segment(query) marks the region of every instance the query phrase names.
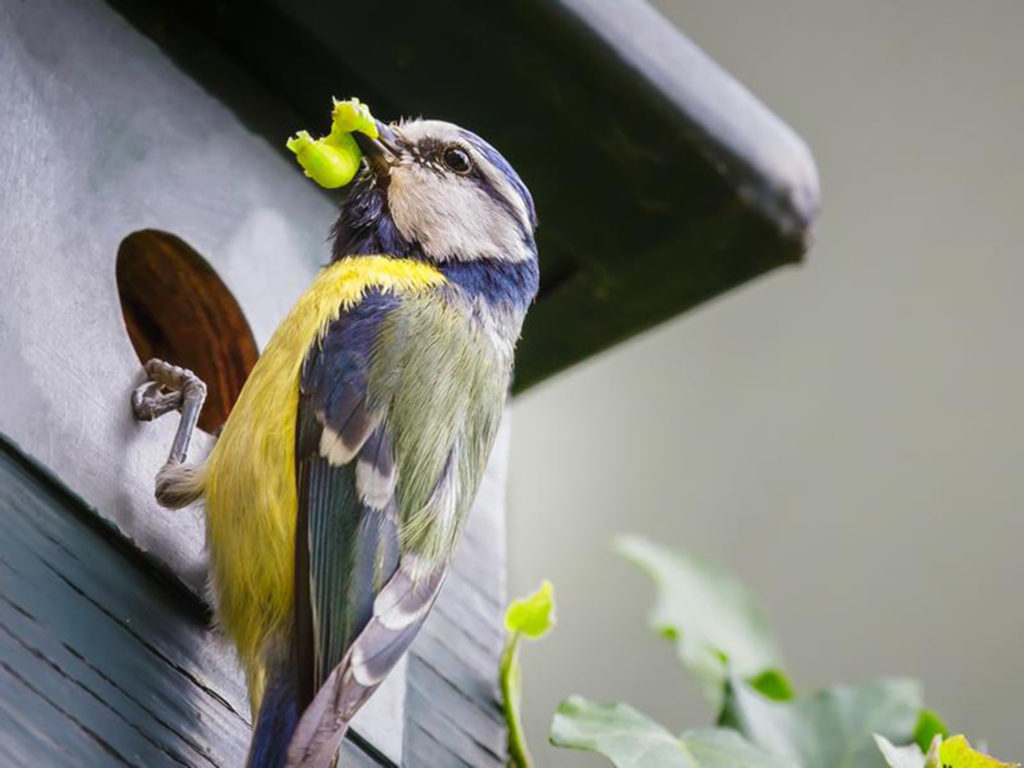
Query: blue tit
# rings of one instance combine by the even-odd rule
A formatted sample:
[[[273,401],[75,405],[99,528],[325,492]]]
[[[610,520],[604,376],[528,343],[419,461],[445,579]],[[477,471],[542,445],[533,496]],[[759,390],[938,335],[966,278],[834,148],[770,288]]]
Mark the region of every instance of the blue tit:
[[[216,616],[244,664],[256,723],[247,764],[255,768],[283,765],[325,768],[333,764],[351,719],[408,648],[426,618],[445,579],[498,429],[512,375],[514,350],[526,312],[538,289],[536,215],[530,192],[506,160],[479,136],[444,121],[414,120],[388,126],[377,123],[377,137],[354,133],[364,155],[364,166],[351,185],[333,230],[333,257],[278,328],[251,373],[205,466],[182,463],[187,442],[176,440],[171,459],[158,476],[158,498],[169,507],[204,499]],[[180,389],[184,425],[193,420],[203,393],[190,373],[152,360],[146,371],[164,389],[148,391],[149,399],[166,397],[166,387]],[[135,406],[145,412],[144,391]]]

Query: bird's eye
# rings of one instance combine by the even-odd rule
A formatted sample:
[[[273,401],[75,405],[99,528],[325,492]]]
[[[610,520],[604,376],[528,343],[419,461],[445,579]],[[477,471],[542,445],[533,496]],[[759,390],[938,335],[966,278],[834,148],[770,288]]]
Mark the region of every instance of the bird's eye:
[[[444,151],[442,157],[447,168],[456,173],[463,174],[470,172],[471,164],[470,158],[467,152],[458,146],[449,146]]]

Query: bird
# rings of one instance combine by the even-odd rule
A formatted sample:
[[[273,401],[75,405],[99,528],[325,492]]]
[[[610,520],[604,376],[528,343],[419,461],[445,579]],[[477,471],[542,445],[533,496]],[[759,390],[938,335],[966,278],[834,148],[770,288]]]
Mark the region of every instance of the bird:
[[[323,768],[334,765],[350,721],[409,647],[432,607],[445,580],[498,430],[512,380],[515,348],[539,283],[535,204],[527,187],[503,155],[475,133],[444,121],[418,118],[386,124],[374,119],[376,130],[353,134],[363,155],[360,171],[347,189],[331,234],[330,260],[278,327],[251,372],[205,464],[186,463],[188,440],[205,396],[205,385],[191,371],[157,359],[146,364],[147,381],[132,395],[136,415],[147,420],[176,409],[183,413],[168,461],[157,475],[156,500],[172,509],[203,501],[212,596],[219,625],[233,642],[245,671],[255,724],[246,764],[252,768]]]

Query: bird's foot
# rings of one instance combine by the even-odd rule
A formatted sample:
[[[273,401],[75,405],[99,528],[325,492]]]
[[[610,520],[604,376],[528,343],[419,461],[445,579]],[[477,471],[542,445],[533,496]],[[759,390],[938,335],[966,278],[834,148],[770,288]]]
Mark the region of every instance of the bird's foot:
[[[144,365],[148,380],[133,392],[131,400],[133,411],[138,420],[149,421],[175,410],[181,410],[181,418],[165,466],[158,477],[157,496],[161,497],[161,482],[160,477],[183,463],[186,457],[189,443],[206,396],[207,386],[193,371],[156,359],[151,359]]]
[[[192,371],[155,358],[148,361],[144,366],[148,379],[133,392],[131,400],[134,414],[138,420],[151,421],[169,412],[182,409],[186,402],[198,400],[200,403],[205,399],[206,389],[205,383]]]

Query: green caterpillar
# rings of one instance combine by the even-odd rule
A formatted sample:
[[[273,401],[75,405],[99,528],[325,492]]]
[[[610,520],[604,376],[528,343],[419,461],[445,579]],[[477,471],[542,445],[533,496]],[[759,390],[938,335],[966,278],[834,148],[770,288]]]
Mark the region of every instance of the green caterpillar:
[[[331,133],[315,141],[306,130],[300,131],[288,140],[286,145],[296,156],[306,175],[322,187],[332,189],[347,185],[359,170],[362,152],[352,136],[352,132],[360,132],[371,138],[378,138],[377,125],[367,106],[354,97],[346,101],[334,100]]]

